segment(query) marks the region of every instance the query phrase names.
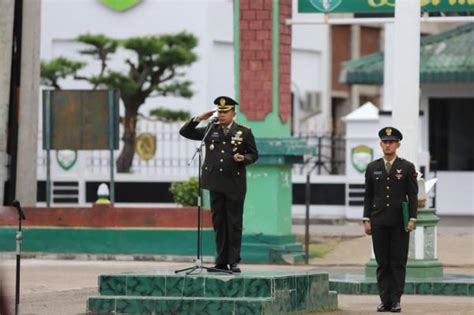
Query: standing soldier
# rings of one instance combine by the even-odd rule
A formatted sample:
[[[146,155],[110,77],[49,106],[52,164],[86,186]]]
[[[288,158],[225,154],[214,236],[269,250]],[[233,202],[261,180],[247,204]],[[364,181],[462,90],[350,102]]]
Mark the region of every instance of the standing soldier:
[[[383,157],[370,163],[367,168],[365,175],[364,222],[365,233],[372,236],[373,246],[377,264],[377,281],[379,293],[382,302],[377,308],[377,312],[401,312],[400,300],[404,289],[409,242],[409,234],[415,226],[417,214],[417,196],[418,192],[417,175],[413,163],[396,156],[396,152],[403,137],[400,131],[392,127],[386,127],[379,130],[380,145],[383,151]],[[408,202],[410,219],[406,227],[403,222],[402,205],[404,201]]]
[[[255,162],[258,156],[255,140],[250,128],[239,124],[234,121],[235,114],[235,106],[239,104],[230,97],[222,96],[216,98],[213,103],[217,105],[218,123],[212,123],[206,127],[196,128],[200,121],[210,118],[215,111],[210,111],[193,118],[181,128],[180,133],[183,137],[194,140],[202,140],[208,128],[211,128],[205,141],[206,154],[202,169],[202,187],[210,191],[211,207],[217,254],[215,270],[229,270],[235,273],[241,272],[239,267],[242,233],[243,210],[246,191],[246,166]]]

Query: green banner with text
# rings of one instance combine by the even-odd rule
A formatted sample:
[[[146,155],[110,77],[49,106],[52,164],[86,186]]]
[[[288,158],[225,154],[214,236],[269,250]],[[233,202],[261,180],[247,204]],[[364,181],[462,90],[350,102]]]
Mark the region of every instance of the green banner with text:
[[[396,0],[298,0],[298,13],[393,13],[395,9],[395,4]],[[474,0],[419,0],[420,2],[422,12],[474,12]]]

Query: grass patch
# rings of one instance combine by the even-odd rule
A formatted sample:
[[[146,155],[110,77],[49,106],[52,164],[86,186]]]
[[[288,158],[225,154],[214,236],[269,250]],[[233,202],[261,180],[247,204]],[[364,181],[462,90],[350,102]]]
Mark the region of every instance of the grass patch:
[[[323,257],[330,252],[335,249],[338,244],[339,244],[339,240],[329,240],[319,243],[309,244],[309,252],[310,256],[315,257],[319,257],[319,258]]]

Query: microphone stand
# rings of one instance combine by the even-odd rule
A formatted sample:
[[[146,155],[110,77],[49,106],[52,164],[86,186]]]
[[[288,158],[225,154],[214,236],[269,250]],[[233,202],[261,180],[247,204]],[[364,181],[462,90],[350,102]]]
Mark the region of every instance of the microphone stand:
[[[22,226],[21,224],[22,220],[27,220],[22,209],[19,201],[15,200],[11,204],[17,209],[18,215],[18,230],[16,234],[16,279],[15,302],[15,315],[19,315],[20,292],[20,277],[21,257],[21,253],[22,231]]]
[[[175,271],[175,274],[186,271],[186,275],[190,275],[197,270],[201,271],[203,269],[207,271],[222,272],[232,274],[232,271],[222,270],[210,267],[206,267],[202,265],[202,240],[201,217],[202,196],[201,183],[201,175],[202,153],[202,148],[205,147],[205,141],[212,128],[211,128],[217,120],[217,118],[210,121],[210,122],[206,128],[205,133],[191,160],[188,163],[189,166],[198,155],[198,187],[197,220],[197,253],[194,266],[178,270]]]

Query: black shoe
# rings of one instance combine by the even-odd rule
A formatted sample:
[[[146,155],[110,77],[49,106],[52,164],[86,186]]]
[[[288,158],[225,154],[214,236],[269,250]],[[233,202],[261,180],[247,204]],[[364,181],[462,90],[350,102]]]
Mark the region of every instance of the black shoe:
[[[397,303],[393,303],[390,309],[390,312],[398,313],[401,312],[401,307],[400,302],[395,302]]]
[[[390,306],[391,305],[386,303],[382,303],[377,306],[377,312],[389,312],[391,310]]]
[[[241,273],[241,269],[240,269],[238,264],[236,263],[232,263],[234,264],[230,264],[230,270],[234,273]]]
[[[216,272],[229,271],[229,269],[227,265],[228,264],[216,264],[215,266],[208,269],[208,272]]]

